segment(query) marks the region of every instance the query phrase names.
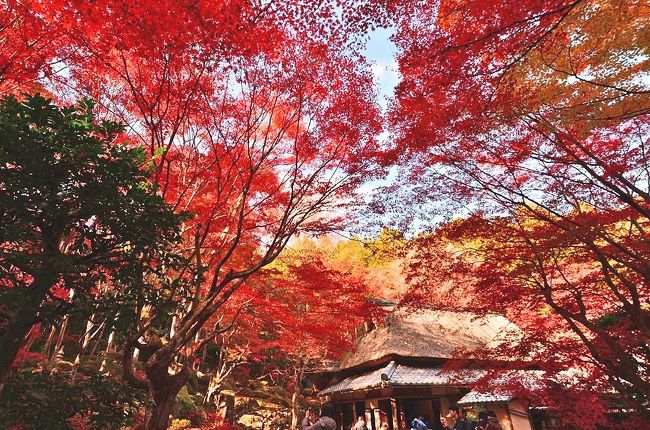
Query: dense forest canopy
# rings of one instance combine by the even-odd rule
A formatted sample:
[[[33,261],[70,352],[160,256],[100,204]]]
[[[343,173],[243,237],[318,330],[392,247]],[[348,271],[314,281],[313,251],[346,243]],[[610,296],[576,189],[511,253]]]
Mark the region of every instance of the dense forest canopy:
[[[429,308],[503,314],[522,330],[523,340],[498,353],[514,358],[500,373],[524,364],[544,375],[532,388],[493,375],[476,383],[475,389],[494,388],[495,381],[582,429],[599,425],[644,427],[650,419],[650,237],[650,169],[648,155],[650,92],[650,5],[638,0],[530,0],[522,1],[412,0],[296,1],[216,0],[96,0],[7,0],[0,5],[0,421],[10,428],[141,428],[150,430],[196,426],[229,429],[216,418],[232,395],[251,400],[234,408],[243,425],[296,428],[307,401],[315,395],[314,375],[331,367],[352,347],[360,328],[385,320],[384,302],[409,310]],[[377,29],[389,31],[399,80],[384,109],[382,89],[365,48]],[[613,395],[628,413],[609,423]],[[483,359],[498,361],[486,349]]]

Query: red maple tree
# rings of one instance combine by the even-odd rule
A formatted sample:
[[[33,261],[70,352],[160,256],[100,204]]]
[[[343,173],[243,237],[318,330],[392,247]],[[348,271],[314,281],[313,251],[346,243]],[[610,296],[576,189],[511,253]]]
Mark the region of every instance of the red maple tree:
[[[35,39],[56,43],[56,57],[63,69],[40,80],[57,98],[70,99],[83,95],[95,98],[107,117],[123,121],[134,144],[146,145],[159,189],[169,205],[194,215],[182,226],[184,239],[178,251],[188,264],[168,270],[175,288],[160,288],[158,300],[178,308],[170,322],[165,314],[152,313],[144,295],[133,310],[133,324],[125,342],[123,368],[127,380],[148,386],[156,403],[145,426],[150,429],[166,428],[174,396],[184,384],[200,343],[222,330],[223,326],[206,325],[250,277],[277,257],[291,237],[301,231],[325,231],[341,221],[331,210],[348,202],[346,197],[372,162],[374,140],[379,130],[378,113],[370,76],[348,30],[370,25],[361,11],[362,1],[337,10],[335,1],[272,3],[241,1],[133,1],[107,0],[90,3],[72,0],[35,0],[17,13],[19,24],[35,16],[43,23],[56,23],[57,33],[43,34],[37,25],[32,28]],[[145,363],[146,381],[141,381],[133,370],[133,350],[155,351]],[[164,343],[150,334],[153,328],[169,330]],[[39,58],[37,70],[49,57]]]
[[[465,216],[447,225],[433,236],[422,238],[422,257],[415,262],[413,279],[426,280],[426,268],[436,265],[459,282],[448,289],[460,304],[508,313],[532,336],[522,354],[532,354],[542,363],[553,363],[555,370],[581,368],[580,379],[601,394],[613,388],[648,419],[649,323],[648,218],[650,207],[647,142],[650,93],[642,78],[648,71],[647,47],[641,41],[648,22],[648,8],[636,1],[571,1],[477,2],[451,0],[433,4],[415,14],[406,4],[395,38],[399,47],[402,78],[393,112],[393,124],[400,143],[389,159],[401,159],[410,171],[415,198],[425,201],[427,216]],[[448,257],[447,261],[427,262],[434,249]]]
[[[26,2],[9,0],[0,5],[0,60],[0,94],[15,93],[23,91],[32,91],[41,88],[38,79],[48,75],[56,65],[57,61],[61,28],[40,14],[42,4],[35,2]]]

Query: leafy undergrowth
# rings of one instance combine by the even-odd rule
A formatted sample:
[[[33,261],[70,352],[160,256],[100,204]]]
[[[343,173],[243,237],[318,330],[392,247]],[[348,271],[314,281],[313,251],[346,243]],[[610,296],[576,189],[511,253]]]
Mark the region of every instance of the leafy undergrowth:
[[[222,418],[215,414],[208,414],[203,424],[200,428],[203,430],[242,430],[242,428],[238,426],[224,422]]]
[[[7,382],[0,398],[0,423],[6,428],[14,430],[40,429],[55,430],[90,430],[97,429],[108,430],[131,427],[139,411],[147,406],[147,393],[132,388],[114,380],[96,376],[78,378],[77,382],[71,382],[67,375],[52,374],[48,377],[40,373],[22,372],[15,375]]]

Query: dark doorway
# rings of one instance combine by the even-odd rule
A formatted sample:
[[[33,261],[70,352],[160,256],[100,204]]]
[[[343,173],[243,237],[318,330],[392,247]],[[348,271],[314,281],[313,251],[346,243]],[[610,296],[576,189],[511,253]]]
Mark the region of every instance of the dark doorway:
[[[440,417],[440,406],[439,399],[433,398],[405,398],[400,400],[401,408],[400,408],[406,419],[406,429],[410,429],[414,419],[421,416],[426,420],[430,428],[437,430],[441,430]]]
[[[346,429],[351,427],[356,420],[353,412],[352,403],[346,403],[342,405],[342,410],[341,421],[342,429]]]
[[[359,401],[355,402],[355,409],[356,415],[354,418],[355,423],[359,416],[363,416],[365,421],[367,421],[366,407],[364,401]]]
[[[390,430],[395,430],[393,424],[393,414],[392,407],[390,399],[385,399],[383,400],[379,400],[378,404],[380,411],[380,423],[378,423],[379,427],[383,422],[388,422]]]

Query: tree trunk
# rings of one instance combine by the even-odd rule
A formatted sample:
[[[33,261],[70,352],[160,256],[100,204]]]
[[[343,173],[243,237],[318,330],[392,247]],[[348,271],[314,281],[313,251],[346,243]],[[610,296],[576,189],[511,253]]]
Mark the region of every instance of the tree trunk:
[[[152,366],[147,368],[147,376],[149,380],[150,389],[154,402],[155,406],[152,411],[148,415],[144,430],[166,430],[169,424],[169,420],[176,397],[180,390],[187,382],[189,375],[189,369],[187,365],[183,366],[179,373],[174,374],[170,374],[168,370],[172,362],[172,360],[164,364],[156,363]]]
[[[72,369],[71,374],[71,380],[74,382],[76,378],[76,375],[82,359],[83,355],[90,344],[91,340],[96,336],[103,327],[103,322],[99,327],[93,331],[95,327],[94,318],[95,320],[95,314],[92,314],[88,320],[86,324],[86,328],[80,347],[79,351],[75,358]]]
[[[11,371],[12,364],[37,318],[38,312],[47,292],[53,283],[55,277],[43,275],[37,279],[29,290],[25,291],[24,298],[14,315],[8,320],[4,332],[0,338],[0,384],[4,383],[7,379]]]
[[[158,401],[155,402],[155,406],[148,417],[144,430],[165,430],[168,428],[169,420],[174,403],[175,396],[171,396],[167,397],[163,397]]]
[[[22,310],[13,321],[9,323],[0,341],[0,384],[6,381],[11,371],[11,367],[14,360],[23,344],[25,338],[31,329],[33,319],[33,315],[26,310]]]
[[[65,315],[62,322],[55,345],[54,349],[51,355],[44,366],[43,373],[47,375],[53,370],[56,364],[58,359],[62,360],[64,355],[63,352],[63,343],[65,336],[69,319],[69,315]]]
[[[300,370],[297,375],[295,380],[294,389],[292,394],[291,403],[291,429],[294,429],[298,428],[299,418],[298,401],[301,391],[301,385],[303,372]]]
[[[106,368],[108,356],[112,349],[112,346],[115,334],[115,330],[113,329],[110,333],[108,337],[107,344],[104,354],[104,356],[101,365],[99,369],[99,373],[100,373],[104,372],[105,368]]]
[[[124,381],[134,387],[141,389],[146,389],[150,387],[147,382],[142,379],[137,377],[134,370],[133,361],[133,354],[134,346],[136,342],[131,341],[127,341],[124,346],[124,349],[122,355],[122,369],[123,377]]]
[[[49,357],[50,353],[50,349],[56,333],[56,329],[54,325],[52,325],[47,339],[45,343],[42,351],[43,355],[46,359]]]
[[[97,337],[92,348],[89,352],[89,356],[92,357],[97,355],[97,352],[102,341],[102,340],[106,325],[106,320],[104,320],[101,324],[101,328],[97,334]]]
[[[36,336],[32,334],[32,330],[31,329],[28,335],[28,339],[24,345],[24,347],[25,351],[29,352],[30,351],[32,346],[36,339]],[[25,360],[24,356],[19,365],[21,368]]]

